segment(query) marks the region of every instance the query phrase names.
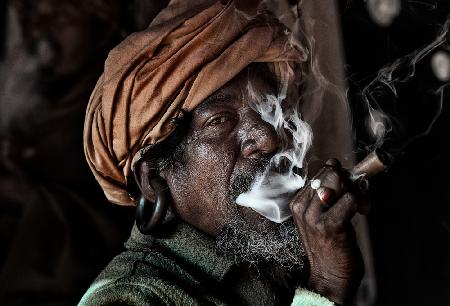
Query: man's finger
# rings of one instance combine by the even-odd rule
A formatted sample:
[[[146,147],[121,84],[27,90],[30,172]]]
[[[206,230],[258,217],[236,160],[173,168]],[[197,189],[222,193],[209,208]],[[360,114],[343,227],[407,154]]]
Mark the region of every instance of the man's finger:
[[[311,182],[311,186],[318,181],[315,187],[315,194],[310,203],[305,213],[305,217],[308,222],[312,224],[316,223],[319,219],[321,214],[329,208],[340,195],[340,192],[342,192],[343,186],[343,181],[339,175],[339,173],[333,169],[328,168],[324,168],[325,170]]]
[[[356,213],[358,208],[357,203],[354,196],[350,193],[346,193],[325,213],[326,217],[326,222],[328,226],[332,226],[335,229],[339,229],[344,227],[346,223],[350,222],[353,217]]]
[[[334,190],[326,187],[319,187],[316,191],[306,212],[305,215],[306,220],[311,224],[315,224],[320,219],[320,215],[325,211],[329,209],[334,203],[335,199],[335,194]]]
[[[314,178],[314,179],[307,183],[304,188],[301,189],[295,196],[290,203],[290,207],[291,211],[294,215],[304,215],[310,204],[313,197],[314,197],[315,191],[311,184],[314,180],[318,180],[319,184],[321,183],[320,178],[321,176],[326,170],[322,167]]]
[[[317,195],[324,209],[327,209],[332,206],[333,202],[335,199],[335,192],[333,189],[325,187],[319,187],[321,188],[317,189]]]

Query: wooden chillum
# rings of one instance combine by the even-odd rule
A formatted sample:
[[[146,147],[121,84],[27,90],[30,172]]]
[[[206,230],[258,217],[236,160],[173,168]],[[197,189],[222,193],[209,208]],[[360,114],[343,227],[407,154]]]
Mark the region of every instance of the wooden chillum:
[[[361,178],[367,179],[377,174],[386,170],[390,166],[391,162],[391,156],[387,153],[381,149],[376,149],[369,154],[360,162],[353,167],[350,171],[350,177],[351,181],[355,181]]]

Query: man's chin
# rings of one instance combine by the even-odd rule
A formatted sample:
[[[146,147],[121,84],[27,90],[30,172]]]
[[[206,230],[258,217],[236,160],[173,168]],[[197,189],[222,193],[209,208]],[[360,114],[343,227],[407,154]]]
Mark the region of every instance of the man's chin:
[[[216,238],[216,246],[218,251],[224,255],[234,259],[237,263],[247,263],[256,265],[267,264],[278,266],[289,269],[302,270],[304,259],[304,251],[296,228],[291,219],[280,224],[273,222],[260,215],[251,209],[243,207],[238,207],[232,219],[228,220],[227,224]]]

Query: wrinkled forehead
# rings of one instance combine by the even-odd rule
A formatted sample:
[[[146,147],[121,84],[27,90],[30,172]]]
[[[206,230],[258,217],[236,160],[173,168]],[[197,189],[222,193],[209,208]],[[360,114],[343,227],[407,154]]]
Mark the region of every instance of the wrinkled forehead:
[[[209,108],[225,104],[232,106],[234,104],[240,107],[242,103],[247,104],[256,99],[260,99],[267,95],[277,95],[280,85],[275,74],[271,72],[267,65],[263,63],[256,63],[248,66],[231,80],[207,98],[192,111],[195,113],[201,112]]]

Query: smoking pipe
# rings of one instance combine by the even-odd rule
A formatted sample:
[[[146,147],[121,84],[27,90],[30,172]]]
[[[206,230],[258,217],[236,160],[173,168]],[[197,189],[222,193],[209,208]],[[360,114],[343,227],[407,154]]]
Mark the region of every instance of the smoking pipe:
[[[392,156],[383,150],[378,148],[373,151],[367,155],[364,159],[357,164],[351,169],[344,171],[345,175],[343,176],[347,182],[348,188],[353,191],[359,193],[364,193],[368,190],[369,186],[368,179],[379,173],[384,171],[391,165],[392,161]],[[319,179],[311,180],[311,187],[315,189],[319,188],[321,183]]]
[[[367,155],[364,159],[357,164],[349,171],[350,175],[350,179],[353,183],[360,178],[367,179],[379,173],[384,171],[391,165],[392,161],[392,157],[388,153],[383,150],[378,148],[373,151]]]

